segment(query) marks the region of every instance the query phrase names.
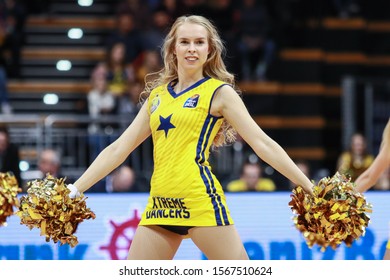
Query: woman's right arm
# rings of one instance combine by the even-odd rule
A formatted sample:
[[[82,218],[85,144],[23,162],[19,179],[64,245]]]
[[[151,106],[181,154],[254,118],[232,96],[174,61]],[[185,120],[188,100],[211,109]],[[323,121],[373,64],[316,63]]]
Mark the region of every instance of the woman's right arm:
[[[382,147],[378,155],[368,169],[364,172],[357,178],[355,182],[356,186],[356,190],[360,192],[364,192],[371,188],[378,180],[380,176],[384,171],[386,169],[390,166],[390,145],[388,140]]]
[[[383,132],[382,138],[382,142],[380,148],[379,154],[378,155],[368,169],[364,172],[357,178],[355,182],[357,191],[362,192],[366,191],[374,185],[378,180],[380,176],[384,171],[386,169],[390,166],[390,117]]]
[[[75,186],[80,193],[84,192],[87,190],[100,180],[106,176],[123,162],[133,150],[135,150],[151,133],[149,122],[149,115],[147,111],[147,102],[145,102],[134,120],[118,139],[108,146],[101,152],[87,169],[73,185]]]

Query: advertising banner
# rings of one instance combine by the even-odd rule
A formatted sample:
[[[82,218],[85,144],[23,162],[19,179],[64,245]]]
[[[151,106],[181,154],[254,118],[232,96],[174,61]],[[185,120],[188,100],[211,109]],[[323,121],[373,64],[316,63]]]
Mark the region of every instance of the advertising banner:
[[[324,253],[316,246],[309,248],[300,232],[295,228],[292,220],[293,214],[288,204],[291,199],[289,192],[260,193],[226,193],[227,202],[236,226],[250,258],[254,260],[373,260],[382,259],[385,249],[389,234],[390,208],[390,192],[366,192],[367,201],[373,205],[373,211],[370,215],[371,221],[364,236],[354,242],[350,248],[342,244],[334,250],[329,247]],[[8,218],[6,226],[0,227],[0,259],[5,260],[125,260],[128,250],[148,197],[147,193],[105,194],[86,193],[87,199],[87,205],[96,215],[96,219],[86,220],[79,224],[76,234],[79,243],[73,248],[67,245],[56,244],[51,241],[46,242],[45,237],[40,235],[40,230],[35,228],[31,230],[26,226],[20,224],[20,218],[15,215]],[[175,257],[178,260],[201,260],[206,258],[190,239],[184,239]]]

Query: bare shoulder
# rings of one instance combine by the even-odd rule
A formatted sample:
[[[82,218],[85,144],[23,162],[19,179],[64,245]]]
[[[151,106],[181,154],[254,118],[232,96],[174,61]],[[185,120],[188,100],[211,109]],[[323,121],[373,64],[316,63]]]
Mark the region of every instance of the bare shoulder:
[[[213,98],[212,106],[211,109],[211,113],[216,112],[221,112],[223,108],[227,107],[226,106],[235,102],[235,99],[240,99],[239,95],[238,94],[231,86],[226,84],[217,89],[217,90]]]
[[[238,98],[238,93],[236,91],[231,85],[227,84],[224,84],[218,88],[216,92],[216,96],[221,96],[225,97],[234,96],[232,97],[237,96]]]

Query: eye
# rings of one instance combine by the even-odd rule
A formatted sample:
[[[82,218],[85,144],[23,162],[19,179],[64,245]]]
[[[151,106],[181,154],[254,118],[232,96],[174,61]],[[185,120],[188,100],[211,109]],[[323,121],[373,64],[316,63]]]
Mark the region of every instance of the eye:
[[[184,45],[188,44],[188,40],[181,40],[180,39],[179,44]]]

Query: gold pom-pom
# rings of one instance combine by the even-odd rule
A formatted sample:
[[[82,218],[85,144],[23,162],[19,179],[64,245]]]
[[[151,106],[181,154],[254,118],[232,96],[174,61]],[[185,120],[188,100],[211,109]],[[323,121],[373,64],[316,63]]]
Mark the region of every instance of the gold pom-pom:
[[[295,226],[303,235],[307,244],[310,248],[315,244],[321,247],[322,252],[329,246],[334,249],[343,242],[349,247],[357,239],[365,234],[365,229],[371,220],[367,213],[372,213],[372,205],[366,201],[365,197],[354,189],[354,184],[344,175],[337,172],[333,177],[326,177],[321,179],[317,185],[313,189],[314,195],[312,196],[304,192],[301,186],[294,187],[289,205],[295,215],[293,218]]]
[[[19,207],[19,201],[17,197],[18,193],[22,191],[18,184],[16,177],[9,172],[7,173],[0,173],[0,227],[7,225],[6,221],[9,216],[13,215],[14,211],[13,210],[14,207]]]
[[[40,234],[46,236],[46,243],[51,240],[55,243],[60,242],[61,245],[67,243],[72,247],[76,246],[78,242],[77,238],[74,234],[79,224],[85,219],[96,218],[95,214],[86,206],[86,198],[83,194],[79,197],[73,199],[69,197],[69,190],[64,182],[65,178],[55,178],[48,174],[43,180],[39,179],[34,180],[27,183],[27,195],[21,197],[19,209],[16,213],[21,219],[21,224],[25,224],[30,230],[33,228],[40,228]]]

